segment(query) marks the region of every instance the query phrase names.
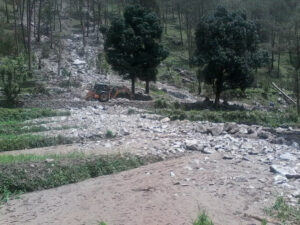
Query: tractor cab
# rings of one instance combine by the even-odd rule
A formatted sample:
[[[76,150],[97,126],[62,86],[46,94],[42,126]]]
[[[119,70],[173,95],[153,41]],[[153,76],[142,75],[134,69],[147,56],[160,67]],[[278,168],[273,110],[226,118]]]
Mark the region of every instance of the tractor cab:
[[[94,92],[99,96],[99,101],[104,102],[105,102],[109,101],[110,97],[111,89],[109,85],[105,84],[95,84],[94,88]]]

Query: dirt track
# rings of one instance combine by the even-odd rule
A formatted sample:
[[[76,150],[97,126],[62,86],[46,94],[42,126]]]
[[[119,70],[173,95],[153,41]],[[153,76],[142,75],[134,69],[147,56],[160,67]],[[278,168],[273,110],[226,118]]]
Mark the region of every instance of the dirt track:
[[[114,175],[92,179],[76,184],[69,185],[54,189],[26,194],[19,199],[11,201],[0,209],[0,225],[17,225],[54,224],[61,225],[70,224],[74,225],[84,224],[89,225],[96,224],[102,220],[111,225],[139,225],[143,224],[152,225],[163,225],[168,224],[173,225],[190,224],[202,210],[206,210],[216,225],[247,225],[261,224],[260,222],[245,215],[246,214],[254,216],[263,217],[263,207],[268,206],[274,200],[271,194],[277,191],[273,188],[271,173],[262,166],[253,166],[251,162],[243,161],[232,161],[222,160],[219,154],[208,157],[202,154],[198,153],[172,160],[162,162]]]

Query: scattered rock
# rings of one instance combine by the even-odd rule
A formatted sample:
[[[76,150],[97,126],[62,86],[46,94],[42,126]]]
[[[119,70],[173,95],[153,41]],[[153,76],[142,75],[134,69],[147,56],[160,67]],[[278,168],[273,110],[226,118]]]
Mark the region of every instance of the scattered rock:
[[[209,128],[207,129],[207,133],[212,135],[213,136],[218,136],[223,132],[223,128],[220,126],[216,127]]]
[[[240,129],[238,125],[234,123],[225,123],[223,130],[230,134],[234,134],[238,133]]]
[[[264,132],[265,131],[260,131],[257,135],[259,138],[264,139],[268,139],[269,137],[268,133]]]
[[[232,156],[228,155],[224,155],[223,158],[225,160],[232,160],[234,158]]]
[[[285,176],[290,179],[291,178],[298,175],[295,170],[296,169],[294,169],[290,167],[278,165],[272,165],[270,168],[270,170],[271,172],[280,174]]]
[[[45,162],[50,163],[54,162],[54,159],[46,159]]]
[[[162,123],[166,123],[170,121],[170,118],[167,117],[161,120]]]
[[[202,153],[207,154],[213,154],[215,151],[212,149],[204,146],[204,148],[200,150]]]
[[[73,65],[82,65],[86,64],[86,62],[82,60],[78,59],[76,59],[75,61],[74,59]]]
[[[274,183],[277,184],[283,184],[288,182],[288,179],[284,176],[280,175],[276,175],[274,178]]]
[[[289,153],[285,153],[279,156],[281,157],[278,157],[282,160],[287,161],[295,161],[298,159],[296,157]]]

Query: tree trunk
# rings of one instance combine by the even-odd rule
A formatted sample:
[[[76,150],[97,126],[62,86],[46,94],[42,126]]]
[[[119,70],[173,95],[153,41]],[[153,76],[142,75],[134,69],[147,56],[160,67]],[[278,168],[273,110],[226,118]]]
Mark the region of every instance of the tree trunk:
[[[214,104],[217,106],[218,106],[220,102],[220,97],[221,93],[220,89],[219,91],[217,87],[216,93],[215,100]]]
[[[42,0],[39,0],[39,4],[38,15],[38,20],[37,35],[37,42],[40,42],[40,38],[41,34],[40,33],[41,19],[41,14],[42,4]]]
[[[296,77],[295,75],[296,80],[295,78],[296,86],[296,90],[297,106],[297,111],[299,116],[300,114],[300,91],[299,76],[299,71],[296,71]]]
[[[200,96],[202,92],[201,83],[202,83],[199,78],[198,83],[198,95]]]
[[[277,71],[277,76],[279,79],[280,75],[280,68],[281,58],[281,54],[280,50],[278,54],[278,58]]]
[[[27,27],[28,31],[28,64],[29,70],[31,73],[32,67],[32,58],[31,54],[32,56],[31,45],[31,29],[32,13],[31,0],[27,0],[28,2],[28,6],[27,4],[28,10],[27,8],[28,12],[28,23],[27,21],[28,29]]]
[[[134,96],[135,94],[135,78],[131,78],[132,83],[131,87],[131,91]]]
[[[14,21],[14,25],[15,41],[17,50],[16,55],[20,54],[19,53],[19,47],[18,38],[17,23],[16,9],[16,5],[15,0],[13,0],[13,11]]]
[[[182,29],[182,25],[181,12],[179,4],[177,6],[177,10],[179,22],[179,26],[180,34],[181,45],[183,45],[183,38]]]
[[[215,105],[218,106],[220,102],[220,98],[222,90],[223,83],[222,78],[218,78],[220,79],[217,79],[215,88],[215,96],[216,94],[215,99]]]
[[[8,24],[9,22],[9,18],[8,5],[7,0],[5,0],[5,6],[6,18]]]
[[[150,92],[150,81],[146,80],[145,93],[145,94],[149,94]]]

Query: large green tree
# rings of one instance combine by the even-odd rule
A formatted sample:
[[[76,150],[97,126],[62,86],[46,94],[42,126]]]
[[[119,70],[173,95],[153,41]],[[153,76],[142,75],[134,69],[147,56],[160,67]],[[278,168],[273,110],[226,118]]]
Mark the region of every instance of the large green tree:
[[[114,19],[106,35],[105,47],[106,57],[109,64],[125,78],[131,79],[132,83],[132,93],[135,94],[135,81],[137,77],[146,82],[146,93],[149,93],[149,81],[155,81],[157,72],[156,69],[160,62],[167,57],[168,53],[160,42],[162,31],[159,18],[157,17],[156,13],[139,5],[130,5],[125,9],[124,18],[120,18]]]
[[[196,44],[197,48],[195,54],[195,58],[197,63],[202,69],[205,82],[212,85],[216,96],[215,99],[215,104],[219,104],[220,96],[223,90],[230,89],[239,88],[243,90],[250,86],[253,80],[253,75],[252,70],[260,66],[267,58],[262,52],[258,51],[258,38],[256,26],[252,21],[248,20],[246,14],[237,12],[231,13],[224,8],[219,7],[214,14],[202,18],[196,30]]]

